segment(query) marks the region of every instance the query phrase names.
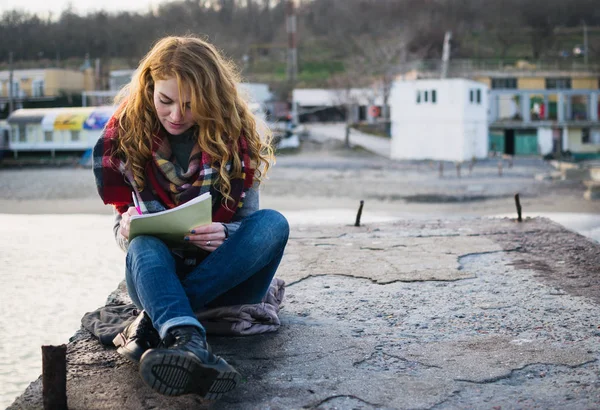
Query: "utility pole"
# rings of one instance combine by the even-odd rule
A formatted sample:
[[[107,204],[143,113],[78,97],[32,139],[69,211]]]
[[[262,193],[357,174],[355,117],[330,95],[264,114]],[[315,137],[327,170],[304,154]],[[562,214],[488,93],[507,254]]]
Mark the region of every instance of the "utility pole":
[[[587,26],[584,20],[582,20],[583,26],[583,39],[584,63],[587,68],[588,62],[588,33]]]
[[[451,32],[447,31],[445,34],[443,46],[442,64],[441,77],[443,79],[447,77],[448,66],[450,57],[450,43],[452,36]]]
[[[286,30],[288,34],[288,48],[287,71],[287,77],[289,82],[294,83],[296,82],[298,72],[297,55],[296,26],[296,17],[294,4],[294,0],[288,0],[286,10]]]
[[[14,110],[14,89],[13,78],[14,74],[13,59],[13,53],[11,50],[9,53],[9,91],[8,95],[9,99],[9,109],[8,114],[10,115]]]

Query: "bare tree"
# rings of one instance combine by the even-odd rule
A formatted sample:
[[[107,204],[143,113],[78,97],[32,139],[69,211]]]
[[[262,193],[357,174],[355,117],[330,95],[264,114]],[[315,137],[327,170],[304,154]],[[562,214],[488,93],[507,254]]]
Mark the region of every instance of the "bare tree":
[[[345,137],[344,139],[346,147],[350,147],[350,131],[355,117],[354,113],[359,103],[363,98],[365,93],[369,93],[368,86],[369,82],[368,78],[365,74],[364,65],[355,60],[346,65],[345,71],[330,78],[329,84],[335,96],[334,98],[338,106],[343,106],[345,111]]]
[[[484,25],[486,29],[491,35],[492,39],[496,40],[500,47],[499,54],[502,59],[506,58],[510,48],[522,42],[522,30],[524,23],[520,14],[513,12],[518,7],[517,0],[497,0],[490,3],[488,7],[482,12]]]
[[[371,85],[377,90],[383,101],[385,122],[389,120],[389,99],[393,83],[399,74],[404,74],[408,62],[421,59],[426,54],[426,49],[417,47],[413,43],[415,30],[406,25],[402,27],[379,35],[363,35],[354,39],[354,48],[358,51],[352,60],[351,65],[360,67],[359,71],[371,81]]]

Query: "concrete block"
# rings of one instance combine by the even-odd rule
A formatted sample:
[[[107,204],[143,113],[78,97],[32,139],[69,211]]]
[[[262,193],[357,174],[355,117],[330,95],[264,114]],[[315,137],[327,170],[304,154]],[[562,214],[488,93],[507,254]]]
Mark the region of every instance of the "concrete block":
[[[590,174],[589,169],[571,168],[569,169],[563,169],[562,172],[562,179],[565,180],[579,180],[581,181],[586,180],[590,178]]]

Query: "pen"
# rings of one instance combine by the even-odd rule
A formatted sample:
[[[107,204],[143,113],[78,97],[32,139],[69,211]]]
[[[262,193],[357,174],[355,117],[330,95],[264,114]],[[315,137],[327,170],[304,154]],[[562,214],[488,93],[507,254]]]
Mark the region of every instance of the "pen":
[[[136,197],[135,192],[132,191],[132,197],[134,205],[138,213],[139,214],[141,215],[142,214],[141,209],[138,202]]]

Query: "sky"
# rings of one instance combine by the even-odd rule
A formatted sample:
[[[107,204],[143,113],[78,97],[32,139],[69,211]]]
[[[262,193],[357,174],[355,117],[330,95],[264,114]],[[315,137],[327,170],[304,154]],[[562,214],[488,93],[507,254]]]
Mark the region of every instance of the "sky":
[[[8,10],[18,9],[27,11],[38,14],[40,13],[44,14],[50,11],[55,15],[59,14],[65,9],[69,3],[73,6],[73,10],[79,14],[84,14],[95,11],[102,10],[109,12],[126,11],[131,11],[146,12],[159,4],[168,2],[173,0],[44,0],[0,0],[0,14]]]

